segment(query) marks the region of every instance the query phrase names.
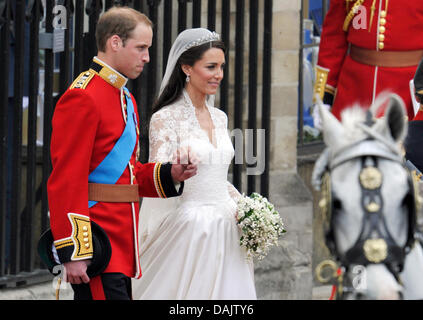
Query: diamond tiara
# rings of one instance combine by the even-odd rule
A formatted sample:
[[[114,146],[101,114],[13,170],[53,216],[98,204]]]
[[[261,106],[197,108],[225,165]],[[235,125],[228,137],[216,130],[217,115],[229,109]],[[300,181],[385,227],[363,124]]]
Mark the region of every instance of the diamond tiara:
[[[212,32],[212,33],[206,36],[204,36],[189,43],[185,46],[185,50],[187,50],[193,47],[201,45],[208,42],[216,41],[220,40],[220,36],[218,33],[214,32]]]

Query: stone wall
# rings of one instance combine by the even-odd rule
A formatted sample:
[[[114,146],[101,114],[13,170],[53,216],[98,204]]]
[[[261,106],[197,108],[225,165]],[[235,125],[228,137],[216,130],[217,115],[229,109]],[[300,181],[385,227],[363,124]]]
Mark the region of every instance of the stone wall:
[[[270,186],[270,201],[273,202],[283,218],[287,231],[281,238],[278,247],[274,248],[265,259],[255,265],[255,272],[257,293],[259,299],[312,299],[312,274],[311,270],[312,248],[312,206],[311,195],[301,179],[297,174],[287,173],[272,173],[273,177]]]
[[[298,88],[299,62],[300,6],[300,0],[289,1],[273,1],[274,11],[273,19],[272,80],[272,93],[271,154],[271,170],[282,171],[296,172],[297,124]]]

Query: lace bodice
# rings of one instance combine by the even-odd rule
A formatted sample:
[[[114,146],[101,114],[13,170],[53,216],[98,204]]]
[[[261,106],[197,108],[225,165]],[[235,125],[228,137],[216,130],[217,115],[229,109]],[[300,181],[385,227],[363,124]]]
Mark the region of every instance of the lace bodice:
[[[221,201],[230,197],[235,200],[239,196],[239,192],[227,181],[228,168],[234,155],[234,149],[230,140],[227,127],[228,122],[226,113],[207,104],[214,126],[213,135],[215,141],[211,142],[206,131],[202,129],[195,113],[195,108],[185,90],[180,98],[172,104],[161,109],[152,116],[149,135],[150,139],[150,162],[172,162],[177,149],[183,147],[189,147],[199,160],[197,174],[186,181],[181,201],[193,200],[202,202]]]

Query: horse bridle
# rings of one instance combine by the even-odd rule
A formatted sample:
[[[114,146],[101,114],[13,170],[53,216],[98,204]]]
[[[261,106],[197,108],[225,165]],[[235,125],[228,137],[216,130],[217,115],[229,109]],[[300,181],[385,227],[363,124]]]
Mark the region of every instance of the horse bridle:
[[[418,178],[405,167],[403,158],[397,153],[393,153],[388,147],[376,149],[370,145],[374,139],[368,138],[352,145],[330,158],[326,155],[327,163],[322,173],[321,186],[322,198],[319,204],[324,214],[325,228],[325,239],[326,245],[331,253],[347,271],[349,265],[364,265],[384,263],[398,281],[401,270],[402,272],[406,254],[410,251],[415,239],[414,235],[416,227],[416,216],[419,197],[416,193],[418,189],[416,185]],[[355,158],[361,158],[361,170],[358,178],[361,190],[361,205],[365,213],[359,237],[351,248],[342,255],[337,248],[334,233],[334,193],[331,187],[331,171],[343,163]],[[405,199],[405,204],[407,208],[408,222],[407,240],[404,246],[398,245],[388,230],[384,214],[384,205],[381,190],[383,183],[383,176],[378,167],[378,158],[382,158],[400,163],[407,170],[409,190]]]
[[[359,177],[361,192],[361,204],[364,214],[361,230],[358,238],[352,247],[342,254],[337,249],[334,234],[334,194],[330,187],[330,175],[328,171],[324,183],[329,184],[324,188],[327,195],[330,191],[330,200],[327,202],[329,207],[326,210],[326,217],[329,223],[325,236],[326,244],[333,255],[345,266],[357,264],[365,266],[369,264],[384,263],[391,272],[398,278],[398,274],[402,271],[405,257],[414,242],[414,235],[416,224],[415,188],[413,179],[409,173],[408,179],[409,191],[406,196],[405,200],[408,216],[408,224],[407,239],[404,246],[398,245],[387,228],[386,220],[384,214],[384,205],[381,193],[381,189],[383,182],[383,175],[377,167],[377,158],[372,156],[362,156],[362,167]],[[374,165],[365,165],[369,157]]]

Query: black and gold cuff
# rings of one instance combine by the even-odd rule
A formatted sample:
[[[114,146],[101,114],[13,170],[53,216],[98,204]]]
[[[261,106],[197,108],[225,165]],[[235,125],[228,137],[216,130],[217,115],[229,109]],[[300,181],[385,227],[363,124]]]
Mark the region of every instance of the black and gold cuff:
[[[182,194],[184,186],[184,182],[181,182],[180,185],[179,190],[177,190],[171,174],[172,164],[170,163],[157,163],[154,172],[154,180],[156,188],[158,193],[161,198],[166,198],[178,196]]]

